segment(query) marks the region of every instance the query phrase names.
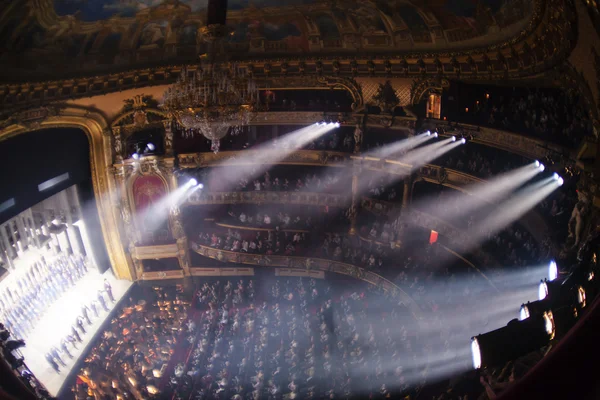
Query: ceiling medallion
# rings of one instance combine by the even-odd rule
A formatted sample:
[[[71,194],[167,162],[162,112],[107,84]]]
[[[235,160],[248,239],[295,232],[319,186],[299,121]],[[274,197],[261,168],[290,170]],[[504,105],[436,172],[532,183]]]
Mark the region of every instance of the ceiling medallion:
[[[175,84],[168,88],[164,95],[164,106],[171,114],[185,137],[193,137],[199,133],[211,141],[211,149],[215,154],[219,151],[221,139],[229,133],[233,135],[239,134],[244,126],[248,124],[256,110],[259,99],[259,92],[255,81],[247,74],[246,70],[230,63],[224,64],[205,62],[192,72],[184,67],[179,78]]]

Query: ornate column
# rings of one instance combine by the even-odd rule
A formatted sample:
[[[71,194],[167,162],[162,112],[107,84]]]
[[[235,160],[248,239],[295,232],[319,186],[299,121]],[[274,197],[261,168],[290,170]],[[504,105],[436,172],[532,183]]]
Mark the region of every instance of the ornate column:
[[[120,164],[123,160],[122,138],[121,137],[121,128],[119,127],[114,127],[112,128],[113,138],[113,147],[115,154],[115,162]]]
[[[356,160],[353,166],[352,187],[352,198],[351,205],[348,211],[348,218],[350,219],[351,225],[349,232],[350,235],[356,235],[357,231],[356,226],[356,220],[359,200],[358,197],[358,187],[359,183],[358,179],[358,175],[360,172],[360,168]]]
[[[363,127],[359,124],[357,124],[355,128],[354,134],[354,138],[355,144],[354,153],[360,153],[363,139]]]
[[[170,157],[174,156],[173,155],[173,139],[172,126],[172,122],[169,118],[168,120],[164,120],[162,121],[165,129],[164,140],[164,144],[165,156]]]
[[[136,276],[136,280],[141,278],[144,272],[143,268],[143,264],[141,260],[138,259],[135,250],[135,245],[134,243],[130,243],[128,247],[129,253],[130,256],[134,267],[134,272]]]
[[[139,279],[141,275],[138,271],[138,267],[131,251],[135,246],[138,240],[137,238],[136,231],[133,226],[132,214],[129,202],[126,181],[127,176],[126,166],[122,164],[113,166],[113,171],[119,197],[113,200],[117,203],[113,206],[119,211],[122,223],[120,224],[125,234],[123,237],[124,241],[124,248],[130,250],[129,255],[131,256],[134,267],[134,273],[133,280]]]
[[[413,176],[412,175],[408,176],[404,179],[403,199],[402,203],[402,207],[406,209],[406,208],[410,207],[412,200],[413,177]]]
[[[181,211],[178,205],[173,205],[170,210],[169,215],[171,230],[173,237],[176,241],[178,248],[178,260],[184,272],[184,276],[191,276],[190,271],[190,265],[191,263],[188,239],[184,229],[182,218]],[[177,177],[173,174],[173,165],[172,160],[170,163],[166,163],[166,172],[169,182],[171,192],[177,191],[178,187]]]

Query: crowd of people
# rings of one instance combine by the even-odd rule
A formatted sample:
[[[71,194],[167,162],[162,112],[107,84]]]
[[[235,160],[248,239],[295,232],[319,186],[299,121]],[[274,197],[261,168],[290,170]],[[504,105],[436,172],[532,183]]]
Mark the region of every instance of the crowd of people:
[[[162,384],[161,377],[166,370],[175,348],[183,338],[181,334],[186,328],[186,324],[190,318],[190,301],[183,296],[180,289],[175,287],[166,288],[162,287],[146,288],[136,287],[137,293],[131,293],[121,308],[87,354],[72,390],[76,400],[92,398],[145,398],[149,399],[158,398]]]
[[[260,150],[270,149],[277,150],[316,150],[342,152],[353,152],[355,143],[354,140],[354,126],[345,126],[332,129],[320,135],[307,143],[301,142],[299,138],[297,143],[289,140],[284,140],[286,136],[306,127],[305,125],[300,126],[291,126],[285,131],[281,131],[274,135],[270,125],[256,126],[256,132],[254,133],[249,129],[244,129],[236,135],[228,135],[219,142],[219,151]],[[196,136],[192,137],[188,137],[175,144],[179,152],[183,153],[196,152],[209,152],[214,151],[211,141],[201,136]]]
[[[329,284],[321,281],[297,278],[293,279],[279,279],[270,284],[256,285],[251,281],[205,283],[196,294],[196,306],[201,312],[199,321],[195,324],[196,336],[188,363],[177,367],[170,383],[170,389],[175,395],[174,399],[253,399],[348,398],[365,395],[375,398],[386,398],[393,394],[409,394],[411,389],[403,375],[403,367],[420,354],[420,348],[402,325],[410,323],[412,318],[405,308],[375,292],[332,289]],[[376,329],[383,317],[389,325],[401,326],[399,333],[390,329]]]
[[[471,143],[467,146],[461,146],[456,149],[433,161],[432,163],[463,172],[484,179],[510,171],[532,162],[518,155]]]
[[[244,399],[356,398],[366,396],[370,398],[387,398],[414,394],[427,380],[427,359],[431,354],[428,346],[423,346],[411,326],[415,321],[408,309],[391,296],[377,289],[360,284],[336,283],[304,278],[272,278],[266,281],[208,279],[200,284],[192,297],[180,288],[138,287],[88,354],[72,388],[75,399],[102,398],[137,398],[181,400]]]
[[[576,147],[584,137],[591,135],[593,131],[591,120],[580,97],[571,92],[553,89],[540,89],[514,88],[508,91],[503,88],[491,88],[487,87],[476,91],[472,96],[463,96],[460,100],[461,107],[458,112],[448,112],[448,118],[452,120],[476,124],[520,133],[535,137],[571,148]]]
[[[27,334],[35,328],[35,324],[41,317],[49,306],[55,302],[61,295],[75,285],[88,272],[89,262],[85,257],[79,254],[66,255],[61,253],[55,259],[49,260],[43,258],[29,267],[14,283],[11,288],[7,287],[0,293],[0,319],[14,336],[20,338],[26,338]]]
[[[254,167],[244,167],[243,174],[241,168],[238,172],[230,168],[231,174],[219,174],[217,169],[206,169],[197,174],[197,180],[204,183],[204,191],[210,192],[233,191],[245,192],[250,191],[265,191],[339,193],[349,188],[350,182],[345,171],[332,171],[319,168],[307,168],[303,170],[291,168],[281,168],[261,173]]]
[[[79,346],[82,346],[83,339],[88,333],[87,329],[92,325],[92,321],[101,318],[103,313],[110,313],[110,309],[108,305],[115,302],[115,298],[112,291],[112,287],[106,278],[103,285],[105,289],[97,291],[96,298],[88,304],[83,304],[79,315],[72,326],[70,332],[57,343],[50,348],[49,352],[44,355],[48,363],[57,374],[61,374],[61,368],[66,367],[65,358],[73,360],[75,356],[71,353],[79,350]]]

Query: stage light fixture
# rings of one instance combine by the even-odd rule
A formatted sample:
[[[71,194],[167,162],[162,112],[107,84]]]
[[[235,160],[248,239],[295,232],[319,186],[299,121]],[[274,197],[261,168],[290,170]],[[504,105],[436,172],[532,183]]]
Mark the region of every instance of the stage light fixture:
[[[554,325],[550,315],[547,313],[543,316],[533,316],[522,321],[516,319],[512,320],[504,327],[473,337],[471,346],[473,365],[474,369],[500,365],[536,350],[548,344],[555,331]]]
[[[340,126],[340,123],[339,122],[335,122],[334,126],[337,128],[341,127]]]
[[[537,159],[536,161],[535,159],[534,164],[536,168],[539,168],[541,164],[540,163]]]
[[[434,132],[433,135],[436,139],[438,136],[439,136],[437,132]]]
[[[560,337],[564,336],[575,323],[578,316],[577,307],[570,305],[551,308],[549,300],[543,300],[526,303],[522,305],[519,314],[519,320],[522,321],[532,317],[537,317],[542,316],[545,322],[547,331],[552,339],[556,336]]]
[[[561,177],[559,177],[557,181],[558,186],[562,186],[564,183],[564,179]]]
[[[430,136],[431,134],[432,133],[428,130],[425,132],[426,136]]]
[[[550,281],[554,281],[558,276],[558,268],[556,263],[553,259],[549,264],[548,279]]]
[[[454,136],[451,137],[452,142],[455,142],[456,141],[456,137]]]
[[[198,181],[194,178],[191,178],[189,181],[190,186],[194,186],[198,185]]]
[[[133,152],[132,157],[134,160],[139,160],[140,157],[138,153],[134,153]]]
[[[155,146],[153,143],[149,143],[148,142],[147,147],[149,151],[154,151],[156,147]]]
[[[586,304],[587,304],[586,299],[586,293],[585,289],[581,286],[578,286],[577,289],[577,301],[579,305],[580,308],[585,308]]]
[[[539,167],[539,168],[542,173],[545,169],[545,168],[544,164],[540,164]]]
[[[464,138],[462,138],[461,141],[462,144],[465,144],[466,143],[466,139]]]
[[[543,300],[547,297],[548,293],[548,287],[546,282],[545,281],[541,281],[538,287],[538,300]]]
[[[201,182],[199,185],[198,183],[198,188],[201,189],[205,188],[204,187],[204,186]]]

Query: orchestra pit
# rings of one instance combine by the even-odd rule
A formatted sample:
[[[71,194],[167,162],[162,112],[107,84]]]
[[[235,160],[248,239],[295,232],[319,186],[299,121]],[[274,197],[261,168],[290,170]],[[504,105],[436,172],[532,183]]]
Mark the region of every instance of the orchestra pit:
[[[600,349],[595,333],[600,327],[600,247],[598,133],[600,129],[600,10],[597,2],[561,0],[488,0],[449,2],[322,0],[95,0],[9,0],[0,13],[0,170],[0,400],[123,400],[402,399],[407,400],[594,399],[599,392],[596,363]]]

